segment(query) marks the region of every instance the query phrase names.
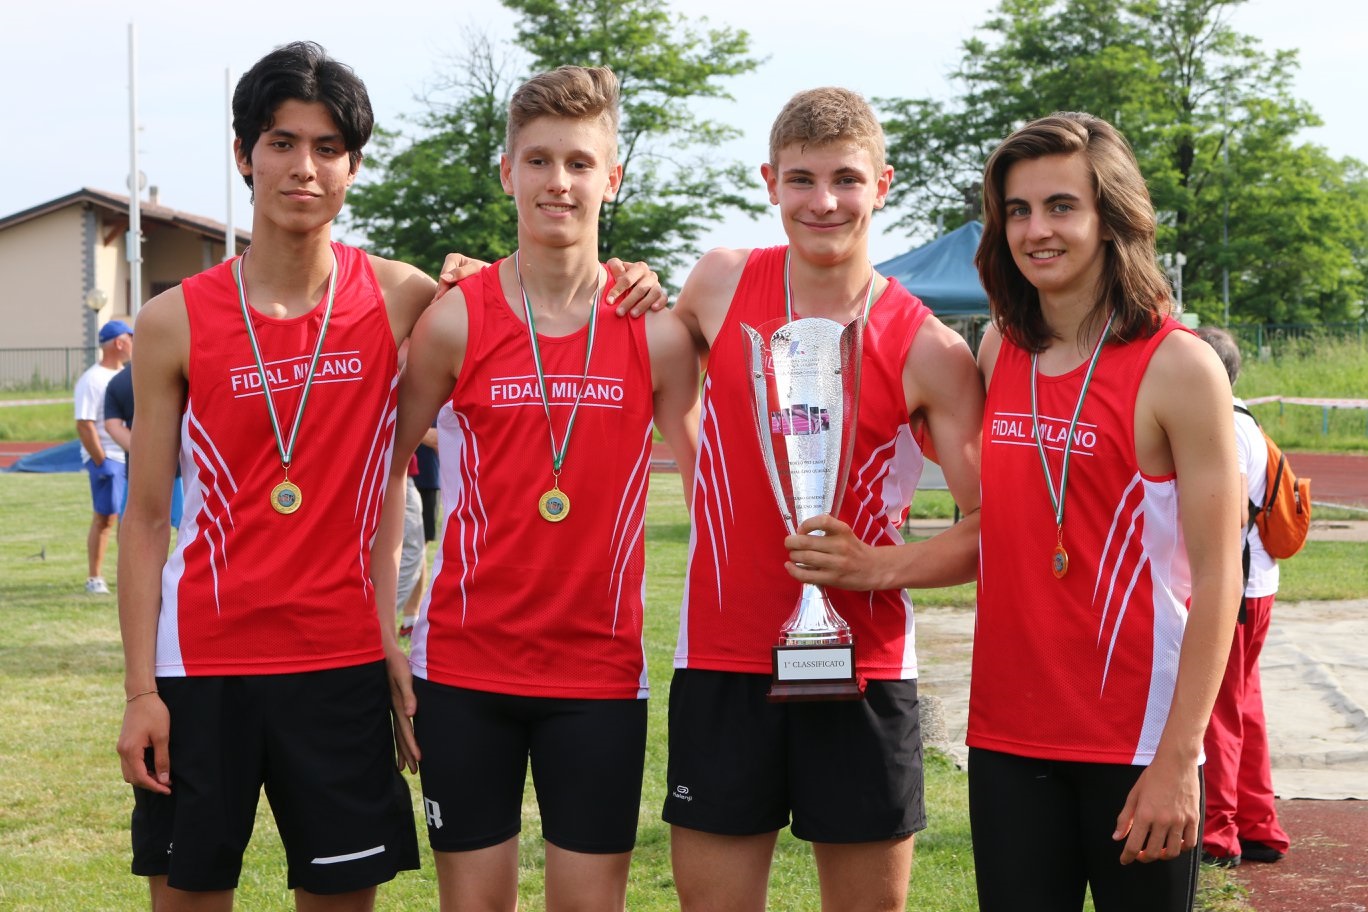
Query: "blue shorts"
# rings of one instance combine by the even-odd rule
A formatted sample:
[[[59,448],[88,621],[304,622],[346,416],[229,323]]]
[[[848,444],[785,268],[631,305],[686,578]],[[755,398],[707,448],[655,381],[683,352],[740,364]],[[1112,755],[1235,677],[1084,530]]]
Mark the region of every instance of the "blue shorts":
[[[119,514],[126,497],[127,477],[125,463],[106,458],[103,463],[97,467],[92,459],[84,463],[89,479],[93,508],[96,514],[107,516]]]
[[[174,528],[179,528],[182,516],[184,503],[183,485],[181,476],[177,474],[173,482],[172,497],[170,512],[170,523]],[[122,518],[126,510],[128,498],[128,487],[126,482],[123,487],[123,495],[119,503],[118,515]]]

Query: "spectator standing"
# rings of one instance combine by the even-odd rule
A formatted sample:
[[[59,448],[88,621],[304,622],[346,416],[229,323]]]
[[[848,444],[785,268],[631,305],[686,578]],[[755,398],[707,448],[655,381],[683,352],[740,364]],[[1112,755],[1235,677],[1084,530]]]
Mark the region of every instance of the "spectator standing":
[[[1235,397],[1234,421],[1242,489],[1241,518],[1249,560],[1240,622],[1236,625],[1229,659],[1204,740],[1206,793],[1202,862],[1218,866],[1235,866],[1244,861],[1275,862],[1284,858],[1291,841],[1277,819],[1258,661],[1270,627],[1271,611],[1279,585],[1279,566],[1267,553],[1251,517],[1251,505],[1262,503],[1266,495],[1267,448],[1257,421],[1240,409],[1247,406]],[[1240,349],[1227,331],[1214,327],[1202,327],[1197,333],[1219,355],[1233,388],[1241,369]]]
[[[87,537],[88,574],[85,591],[93,595],[106,595],[110,592],[101,572],[110,532],[114,527],[126,485],[126,457],[124,449],[110,436],[105,426],[104,413],[106,388],[132,356],[133,330],[125,321],[111,320],[99,329],[100,360],[84,372],[76,383],[74,394],[74,415],[78,437],[82,445],[82,462],[89,476],[93,514]]]
[[[126,367],[111,379],[105,392],[104,427],[108,434],[125,452],[125,469],[131,456],[131,441],[134,411],[132,372],[133,366],[131,360]],[[170,517],[172,526],[178,528],[183,506],[183,489],[179,469],[174,482]],[[122,518],[127,502],[127,485],[123,495],[116,505],[118,516]]]

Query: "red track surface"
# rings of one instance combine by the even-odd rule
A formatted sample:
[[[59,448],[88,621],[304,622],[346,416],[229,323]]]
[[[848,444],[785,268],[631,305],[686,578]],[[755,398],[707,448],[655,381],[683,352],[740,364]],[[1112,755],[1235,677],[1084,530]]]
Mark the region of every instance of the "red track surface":
[[[0,441],[0,469],[7,468],[24,455],[57,445],[53,443]]]
[[[1298,477],[1310,477],[1313,502],[1368,508],[1368,456],[1347,454],[1292,453],[1288,458]]]
[[[1278,818],[1291,837],[1292,847],[1286,858],[1274,864],[1245,863],[1233,871],[1234,878],[1248,890],[1248,903],[1258,912],[1360,912],[1368,908],[1368,817],[1368,801],[1276,801]]]

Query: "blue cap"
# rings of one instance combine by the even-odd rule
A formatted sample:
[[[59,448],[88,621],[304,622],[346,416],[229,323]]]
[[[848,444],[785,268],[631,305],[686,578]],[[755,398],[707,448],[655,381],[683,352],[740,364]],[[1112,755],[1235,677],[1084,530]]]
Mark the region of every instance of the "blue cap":
[[[126,322],[119,320],[111,320],[105,324],[100,330],[98,336],[98,342],[102,345],[124,334],[133,334],[133,330]]]

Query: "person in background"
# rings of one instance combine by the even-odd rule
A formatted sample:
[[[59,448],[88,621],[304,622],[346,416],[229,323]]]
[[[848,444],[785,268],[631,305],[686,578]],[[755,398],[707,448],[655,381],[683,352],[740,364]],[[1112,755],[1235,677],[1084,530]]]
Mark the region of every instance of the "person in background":
[[[428,430],[414,455],[418,468],[417,473],[411,479],[420,499],[423,550],[419,564],[417,583],[406,600],[400,602],[402,614],[399,632],[400,638],[411,636],[413,624],[416,620],[422,598],[427,589],[429,574],[427,562],[426,546],[437,539],[437,511],[440,489],[439,465],[437,446],[437,432],[435,427]],[[405,535],[407,544],[408,528],[408,515],[406,511],[405,518]]]
[[[1291,840],[1277,818],[1259,667],[1259,660],[1269,629],[1272,609],[1279,583],[1279,566],[1264,548],[1258,529],[1250,520],[1250,505],[1262,503],[1266,495],[1268,451],[1260,428],[1241,399],[1234,398],[1234,421],[1241,486],[1241,524],[1245,532],[1243,545],[1249,555],[1240,622],[1236,625],[1229,658],[1204,739],[1206,795],[1202,861],[1217,866],[1236,866],[1242,861],[1277,862],[1286,856]],[[1227,331],[1214,327],[1201,327],[1196,334],[1211,346],[1222,362],[1233,388],[1241,371],[1241,355],[1237,344]]]
[[[410,638],[417,615],[417,609],[426,575],[426,560],[421,497],[416,485],[416,479],[419,473],[419,460],[414,454],[408,459],[407,481],[404,487],[405,504],[401,556],[399,568],[396,603],[400,611],[398,634],[400,638]]]
[[[127,454],[126,465],[131,461],[132,445],[131,436],[134,414],[134,406],[132,372],[133,366],[131,360],[127,366],[110,380],[105,396],[105,430]],[[172,527],[179,527],[183,504],[183,488],[180,474],[178,470],[173,486],[170,519]],[[118,506],[118,515],[122,518],[127,502],[127,485]]]
[[[110,435],[105,425],[105,393],[110,382],[131,359],[133,347],[133,329],[123,320],[110,320],[99,329],[100,359],[80,376],[74,390],[74,414],[83,465],[88,473],[93,507],[93,514],[87,537],[88,575],[84,590],[91,595],[107,595],[110,591],[102,573],[109,536],[116,523],[124,499],[127,480],[125,451]]]

